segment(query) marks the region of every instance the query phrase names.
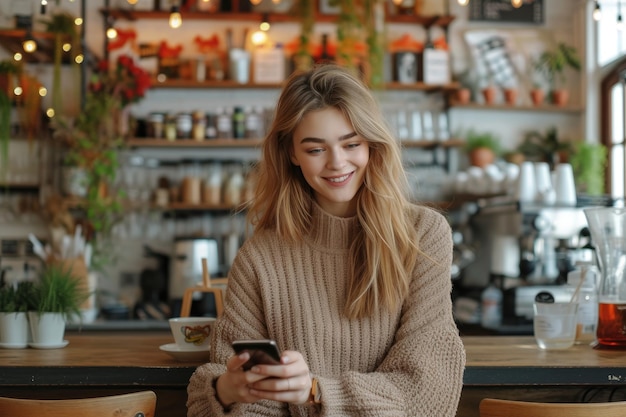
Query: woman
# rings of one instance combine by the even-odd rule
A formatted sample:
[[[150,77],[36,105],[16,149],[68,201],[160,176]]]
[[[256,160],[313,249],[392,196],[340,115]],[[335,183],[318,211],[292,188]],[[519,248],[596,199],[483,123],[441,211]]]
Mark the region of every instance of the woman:
[[[399,148],[368,88],[348,71],[334,65],[324,65],[305,73],[294,74],[288,81],[278,101],[275,119],[265,140],[259,168],[258,185],[247,214],[256,231],[241,248],[230,271],[224,316],[217,321],[212,337],[211,362],[197,368],[188,387],[188,415],[195,417],[227,415],[269,416],[454,416],[460,396],[465,359],[464,350],[451,314],[450,277],[452,245],[449,225],[439,213],[410,203]],[[256,365],[249,371],[242,371],[250,353],[234,355],[230,342],[240,339],[274,339],[282,350],[280,365]]]

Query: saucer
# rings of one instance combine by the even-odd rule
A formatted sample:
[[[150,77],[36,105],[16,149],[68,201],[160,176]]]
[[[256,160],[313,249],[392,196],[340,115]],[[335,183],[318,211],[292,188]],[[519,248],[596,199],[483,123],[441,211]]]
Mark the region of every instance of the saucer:
[[[208,360],[209,350],[183,350],[175,343],[160,345],[159,349],[167,353],[174,358],[180,361],[204,361]]]
[[[68,345],[70,341],[64,340],[60,343],[56,344],[47,344],[39,343],[29,342],[29,346],[36,349],[53,349],[62,348]]]
[[[26,348],[28,344],[24,343],[0,343],[0,348],[7,349],[15,349]]]

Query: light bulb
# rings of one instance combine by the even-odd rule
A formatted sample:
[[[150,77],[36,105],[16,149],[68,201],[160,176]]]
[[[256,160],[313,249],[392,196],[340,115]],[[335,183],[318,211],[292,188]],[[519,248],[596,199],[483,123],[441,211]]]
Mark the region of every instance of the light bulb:
[[[399,6],[402,4],[403,0],[392,0],[394,4],[394,5]]]
[[[260,30],[265,32],[269,31],[269,30],[271,26],[269,22],[265,21],[261,23],[259,27]]]
[[[593,19],[596,21],[600,21],[601,19],[601,14],[602,16],[600,5],[598,1],[597,2],[596,0],[595,5],[593,12]]]
[[[171,11],[171,13],[169,17],[169,25],[170,27],[175,29],[181,27],[182,23],[182,17],[179,11],[179,10],[178,6],[172,6]]]
[[[520,8],[523,4],[523,0],[511,0],[511,3],[514,8]]]
[[[24,51],[28,53],[32,53],[36,51],[37,49],[37,44],[35,40],[29,37],[24,40],[22,44]]]
[[[467,6],[469,2],[469,0],[458,0],[458,4],[462,6]]]
[[[13,92],[15,96],[21,96],[23,94],[23,90],[22,87],[18,86],[14,88]]]
[[[250,2],[251,4],[257,6],[255,5],[259,5],[262,1],[263,0],[250,0]]]
[[[118,33],[116,29],[114,28],[110,28],[106,30],[106,35],[108,39],[115,39],[118,35]]]
[[[45,97],[47,94],[47,90],[44,86],[40,87],[38,92],[41,97]]]
[[[267,41],[267,36],[266,32],[260,31],[255,31],[251,36],[251,41],[253,45],[258,46],[264,45]]]
[[[74,24],[77,26],[81,26],[83,23],[83,19],[79,17],[77,17],[76,19],[75,17]]]
[[[69,52],[71,50],[72,46],[70,43],[64,43],[62,46],[63,51],[65,52]]]
[[[23,55],[19,52],[16,52],[13,57],[14,60],[19,62],[20,61],[23,59]]]
[[[82,54],[78,54],[75,58],[75,60],[74,58],[75,63],[80,64],[84,61],[84,56]]]

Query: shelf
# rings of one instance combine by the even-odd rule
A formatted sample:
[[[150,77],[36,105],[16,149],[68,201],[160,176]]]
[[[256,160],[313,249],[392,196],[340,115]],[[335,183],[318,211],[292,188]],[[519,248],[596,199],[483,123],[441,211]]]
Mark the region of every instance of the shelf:
[[[282,88],[283,84],[265,84],[247,83],[243,84],[229,80],[217,81],[213,80],[207,81],[197,81],[185,79],[170,79],[163,81],[152,80],[151,89],[170,88],[191,88],[196,89],[200,88],[211,89],[278,89]],[[444,92],[455,91],[459,87],[458,83],[452,83],[444,85],[440,85],[426,84],[422,82],[407,84],[395,82],[386,83],[384,87],[375,91],[394,90],[403,90],[431,92],[440,91],[446,91]]]
[[[211,20],[226,21],[230,20],[237,21],[261,22],[264,18],[265,13],[255,12],[181,12],[182,20]],[[421,25],[427,28],[433,26],[447,27],[454,20],[454,16],[429,16],[407,15],[394,15],[385,17],[388,23],[397,23],[416,24]],[[168,19],[170,14],[168,11],[139,11],[109,8],[105,8],[100,11],[105,16],[110,16],[116,19],[121,19],[133,21],[141,19]],[[269,13],[267,16],[268,21],[272,23],[289,22],[298,22],[299,18],[292,13]],[[331,23],[336,22],[338,15],[317,13],[315,17],[315,22],[322,22]]]
[[[252,148],[260,146],[262,143],[262,139],[207,139],[203,141],[198,141],[190,139],[185,139],[173,141],[169,141],[165,139],[147,138],[134,138],[128,140],[125,142],[127,146],[137,148],[145,148],[149,147],[154,148],[230,148]]]
[[[37,50],[32,53],[25,53],[22,46],[22,42],[26,36],[26,30],[14,29],[8,30],[0,30],[0,44],[12,55],[18,52],[22,54],[24,61],[28,63],[37,63],[52,64],[54,55],[55,34],[46,32],[33,32],[32,35],[37,42]],[[67,64],[70,62],[70,53],[63,53],[62,63]]]
[[[567,113],[581,113],[584,109],[579,106],[560,106],[545,104],[536,106],[534,105],[514,105],[504,104],[486,105],[478,103],[459,104],[452,102],[450,106],[451,109],[468,110],[504,111],[540,112]]]
[[[262,139],[207,139],[203,141],[199,141],[188,139],[169,141],[164,139],[146,138],[134,138],[126,141],[126,145],[132,148],[206,148],[252,148],[259,147],[263,141]],[[418,140],[406,140],[401,142],[402,148],[434,148],[438,147],[445,148],[463,147],[465,141],[458,139],[452,139],[444,141]]]
[[[36,183],[0,183],[0,193],[4,191],[36,191],[40,189],[40,184]]]

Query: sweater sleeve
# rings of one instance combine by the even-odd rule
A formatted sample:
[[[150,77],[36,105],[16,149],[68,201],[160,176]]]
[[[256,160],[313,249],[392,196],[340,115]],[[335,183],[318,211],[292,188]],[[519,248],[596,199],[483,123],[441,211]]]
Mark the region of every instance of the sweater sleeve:
[[[268,338],[267,328],[263,321],[262,301],[257,287],[258,283],[251,262],[246,262],[246,250],[241,250],[234,261],[229,274],[228,288],[225,295],[225,303],[224,314],[216,322],[211,337],[210,362],[198,367],[191,377],[188,387],[187,417],[254,416],[280,417],[289,415],[286,404],[272,401],[262,401],[252,404],[236,404],[227,410],[222,407],[216,396],[215,385],[218,377],[226,371],[226,362],[234,353],[230,343],[234,340],[243,339],[264,339]]]
[[[452,315],[450,266],[452,258],[452,243],[450,227],[444,217],[433,211],[424,209],[419,219],[420,240],[419,246],[423,254],[418,261],[407,297],[402,308],[402,314],[395,338],[387,354],[374,372],[368,373],[347,372],[335,378],[318,377],[322,399],[321,416],[373,416],[442,417],[455,415],[460,397],[465,360],[464,348]]]

